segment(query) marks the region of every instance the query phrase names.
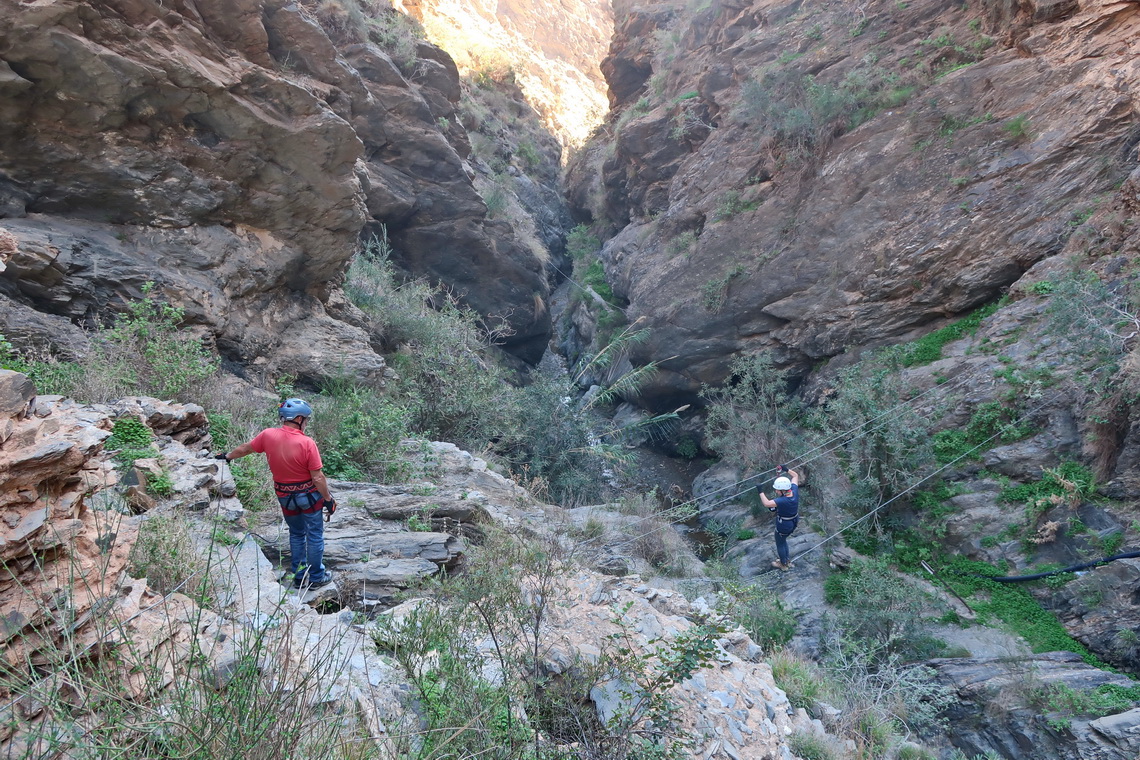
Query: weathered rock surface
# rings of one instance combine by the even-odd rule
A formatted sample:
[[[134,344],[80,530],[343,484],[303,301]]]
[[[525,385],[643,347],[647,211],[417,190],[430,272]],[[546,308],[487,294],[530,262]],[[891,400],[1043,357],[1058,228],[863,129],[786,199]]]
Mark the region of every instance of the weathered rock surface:
[[[645,317],[653,335],[634,357],[641,363],[675,356],[643,391],[649,404],[662,408],[724,379],[731,358],[761,351],[802,372],[849,349],[909,339],[997,295],[1036,263],[1063,250],[1077,224],[1071,223],[1098,193],[1108,193],[1137,166],[1140,7],[1108,0],[1083,4],[1070,15],[1039,12],[988,32],[998,36],[1009,28],[1009,41],[992,43],[974,10],[928,2],[869,6],[854,35],[850,14],[838,4],[803,13],[782,0],[720,4],[670,20],[669,6],[655,4],[621,18],[607,71],[622,127],[583,154],[572,175],[571,196],[583,212],[614,223],[615,234],[600,254],[615,293],[630,300],[629,318]],[[891,77],[912,96],[907,102],[884,106],[867,122],[843,135],[844,123],[820,123],[799,152],[788,138],[791,103],[776,103],[807,76],[818,92],[851,92],[880,76]],[[775,86],[749,84],[765,72],[780,78]],[[647,37],[658,37],[647,80]]]
[[[792,708],[784,692],[772,683],[769,664],[742,657],[758,654],[758,648],[741,631],[733,631],[719,641],[715,661],[670,691],[679,706],[678,724],[695,737],[694,756],[704,758],[754,758],[786,756],[785,738],[795,730],[811,730],[811,722],[805,712]],[[580,658],[589,661],[598,657],[602,643],[623,631],[614,620],[620,619],[637,651],[650,651],[657,639],[668,641],[710,615],[708,604],[702,597],[691,603],[678,593],[645,585],[639,577],[607,578],[581,571],[564,579],[559,588],[560,603],[552,607],[545,639],[544,667],[552,674],[564,673]],[[622,684],[608,682],[591,691],[590,696],[603,720],[622,703],[634,698]]]
[[[217,462],[202,455],[208,442],[199,407],[172,405],[146,398],[125,399],[107,407],[84,407],[54,396],[31,400],[22,376],[0,372],[0,408],[17,410],[1,416],[10,434],[0,444],[0,494],[6,494],[2,564],[9,581],[0,581],[0,608],[7,666],[32,673],[32,666],[43,667],[49,676],[24,688],[0,708],[0,751],[15,756],[41,756],[79,745],[101,719],[97,709],[76,719],[52,709],[60,681],[51,677],[60,637],[68,635],[78,655],[104,656],[115,650],[168,664],[155,673],[139,668],[123,675],[123,694],[135,704],[162,704],[164,690],[188,667],[211,689],[223,690],[251,658],[300,710],[320,711],[320,722],[358,738],[361,730],[385,751],[392,736],[418,729],[405,678],[379,652],[353,613],[319,615],[317,609],[364,602],[367,609],[387,601],[369,588],[397,589],[462,557],[463,543],[452,533],[405,530],[409,524],[445,524],[456,534],[499,520],[510,530],[547,536],[564,520],[558,507],[537,504],[519,487],[487,469],[485,462],[447,444],[433,445],[431,482],[394,486],[333,482],[341,504],[327,533],[329,563],[343,572],[336,587],[298,592],[279,582],[280,571],[248,532],[235,542],[213,542],[220,527],[211,519],[203,520],[202,551],[209,552],[214,611],[203,610],[180,592],[161,596],[125,572],[140,517],[94,508],[96,491],[116,483],[115,470],[99,456],[114,413],[146,419],[158,437],[153,461],[137,460],[136,470],[164,469],[183,488],[154,507],[153,514],[192,514],[203,489],[212,503],[233,488]],[[638,575],[614,578],[570,567],[559,575],[542,623],[539,651],[544,672],[552,678],[594,660],[621,634],[623,645],[647,656],[716,615],[708,602],[644,583]],[[751,639],[742,630],[731,630],[717,641],[714,662],[673,689],[676,727],[692,734],[702,758],[790,757],[786,739],[795,731],[816,730],[806,713],[792,708]],[[629,702],[619,682],[600,682],[587,694],[602,719]],[[495,642],[475,642],[492,670]],[[1107,732],[1128,730],[1118,725],[1104,727]]]
[[[970,756],[991,752],[1010,760],[1028,760],[1045,757],[1067,760],[1131,760],[1140,748],[1140,711],[1136,710],[1090,720],[1050,713],[1043,714],[1029,704],[1032,688],[1058,685],[1082,692],[1107,683],[1129,688],[1134,684],[1130,679],[1095,669],[1083,663],[1078,655],[1066,651],[1016,658],[934,660],[928,663],[938,671],[940,680],[956,690],[960,703],[949,711],[953,727],[951,738],[954,745]],[[995,704],[1003,705],[1000,712],[991,708]],[[1066,729],[1060,721],[1070,721]]]
[[[437,64],[443,74],[410,82],[384,51],[369,42],[338,48],[302,5],[246,2],[237,25],[224,3],[170,8],[156,2],[96,4],[59,0],[32,6],[11,2],[0,5],[0,116],[7,126],[0,139],[5,174],[0,181],[0,225],[6,230],[0,293],[15,302],[83,324],[108,308],[140,296],[143,283],[155,281],[158,295],[184,308],[189,323],[205,327],[226,357],[267,370],[312,379],[336,370],[382,384],[387,369],[372,349],[366,323],[336,295],[339,282],[367,224],[386,224],[399,262],[412,272],[446,284],[480,313],[498,315],[514,331],[506,346],[534,362],[540,357],[550,323],[541,304],[548,293],[542,264],[504,222],[489,223],[465,161],[467,143],[440,130],[454,115],[458,79],[445,52],[422,45],[421,60]],[[27,318],[18,331],[46,342],[52,337]]]

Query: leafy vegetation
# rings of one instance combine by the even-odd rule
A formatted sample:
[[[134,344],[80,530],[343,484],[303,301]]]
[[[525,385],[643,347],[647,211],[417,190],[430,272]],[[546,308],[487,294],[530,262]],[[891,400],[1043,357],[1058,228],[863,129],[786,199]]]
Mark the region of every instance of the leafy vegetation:
[[[884,108],[900,106],[915,90],[915,83],[903,79],[902,75],[863,65],[851,70],[837,83],[824,82],[786,67],[771,68],[746,81],[736,116],[742,122],[754,127],[763,134],[777,138],[794,152],[803,152],[867,121]]]
[[[310,399],[315,413],[306,431],[324,445],[322,456],[326,474],[334,478],[353,481],[402,482],[412,474],[412,467],[407,460],[402,443],[410,435],[409,426],[411,414],[408,409],[366,387],[342,379],[326,382],[319,397]]]
[[[475,548],[467,572],[429,584],[417,594],[429,596],[401,620],[381,615],[372,634],[378,646],[402,668],[414,687],[428,725],[422,735],[424,746],[400,748],[411,758],[438,757],[445,746],[450,757],[546,758],[540,743],[543,735],[556,738],[560,744],[575,744],[591,756],[624,760],[677,757],[690,740],[678,724],[671,689],[713,660],[723,628],[697,623],[670,640],[645,648],[636,644],[626,608],[615,611],[603,650],[593,661],[581,657],[560,674],[548,674],[540,667],[548,644],[539,632],[560,587],[565,562],[555,543],[528,544],[494,531],[482,546]],[[613,708],[603,723],[588,696],[603,689],[611,695]],[[489,650],[479,651],[475,645],[481,638],[493,643]],[[498,675],[492,682],[483,676],[492,663]]]
[[[775,462],[785,461],[799,447],[800,439],[795,422],[801,418],[801,409],[788,393],[790,378],[786,372],[776,369],[767,353],[735,359],[725,383],[719,388],[703,387],[700,395],[708,402],[706,421],[706,445],[726,460],[748,471],[768,469]]]
[[[111,435],[107,440],[105,445],[107,450],[114,452],[116,460],[128,468],[136,459],[152,457],[158,453],[153,444],[154,436],[150,429],[140,420],[134,417],[121,417],[115,421]]]
[[[201,555],[195,547],[187,520],[179,515],[148,515],[140,526],[138,537],[130,552],[130,574],[137,578],[146,578],[148,586],[160,594],[169,594],[179,590],[204,606],[210,606],[215,593],[209,560]]]
[[[1000,301],[979,308],[966,317],[952,324],[930,333],[922,338],[903,347],[900,360],[903,366],[910,367],[928,364],[942,358],[942,349],[946,344],[975,334],[983,320],[997,311],[1001,305]]]
[[[1069,651],[1078,654],[1091,666],[1104,668],[1104,664],[1083,645],[1072,638],[1053,614],[1043,608],[1027,590],[1016,584],[1005,584],[990,580],[987,576],[1001,575],[1002,571],[982,562],[955,557],[946,562],[947,577],[953,589],[970,602],[971,609],[978,614],[982,623],[999,621],[1024,638],[1034,652]]]
[[[930,420],[910,406],[898,404],[908,396],[892,352],[886,352],[844,370],[840,375],[835,392],[824,409],[816,413],[814,420],[825,439],[838,437],[848,439],[839,451],[843,466],[852,482],[852,490],[847,502],[855,512],[862,514],[891,499],[919,480],[932,459],[929,434]],[[848,430],[860,430],[860,435],[848,436]]]
[[[1002,489],[1000,498],[1005,502],[1031,504],[1044,501],[1053,504],[1062,504],[1074,499],[1078,501],[1090,498],[1095,491],[1095,483],[1093,474],[1088,468],[1078,463],[1069,461],[1063,463],[1057,467],[1043,470],[1041,479],[1031,483],[1008,486]]]
[[[1019,142],[1032,138],[1032,133],[1028,121],[1028,117],[1024,115],[1020,115],[1005,122],[1002,126],[1003,131],[1012,139]]]
[[[829,574],[825,582],[825,599],[839,608],[834,624],[843,630],[847,647],[856,640],[865,648],[873,662],[897,655],[904,661],[915,661],[937,656],[944,645],[924,633],[924,608],[933,604],[933,600],[895,573],[881,560],[859,560],[845,572]]]
[[[978,405],[964,429],[947,429],[934,434],[932,441],[934,453],[938,462],[944,464],[955,461],[972,453],[976,456],[989,447],[984,444],[1008,443],[1024,438],[1033,433],[1033,428],[1018,419],[1019,410],[997,401],[989,401]]]
[[[719,609],[742,625],[754,641],[768,652],[773,652],[789,643],[796,631],[796,617],[774,592],[760,585],[730,580],[723,584]]]
[[[90,402],[105,402],[127,395],[147,395],[190,402],[203,394],[219,368],[220,361],[198,338],[182,327],[184,316],[182,309],[158,300],[152,282],[142,286],[143,298],[127,303],[125,309],[114,318],[112,326],[94,331],[87,355],[80,361],[71,361],[46,353],[17,356],[7,341],[0,345],[0,361],[5,367],[24,372],[35,382],[39,392],[64,395]]]

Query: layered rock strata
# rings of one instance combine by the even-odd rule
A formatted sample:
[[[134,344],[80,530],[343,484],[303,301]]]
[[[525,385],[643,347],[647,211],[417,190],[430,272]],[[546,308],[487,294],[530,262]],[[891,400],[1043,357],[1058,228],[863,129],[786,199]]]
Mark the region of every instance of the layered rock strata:
[[[629,301],[628,317],[644,317],[654,333],[636,358],[641,362],[670,359],[645,390],[649,402],[662,407],[724,378],[732,358],[762,351],[800,372],[852,348],[906,340],[997,296],[1038,261],[1060,252],[1075,229],[1137,165],[1140,7],[1133,3],[1099,0],[1056,14],[1030,14],[996,20],[973,10],[931,2],[863,4],[856,18],[838,2],[801,11],[798,3],[765,0],[725,3],[694,11],[663,3],[636,7],[619,16],[612,51],[604,66],[616,104],[611,139],[603,137],[581,156],[572,176],[571,195],[581,210],[616,232],[600,254],[615,292]]]
[[[1126,678],[1095,669],[1083,663],[1077,654],[1057,652],[1027,657],[937,660],[930,663],[938,672],[941,680],[956,691],[960,702],[949,711],[954,727],[952,742],[969,756],[991,754],[1014,760],[1048,757],[1063,760],[1127,760],[1140,751],[1140,708],[1089,720],[1059,712],[1041,712],[1028,702],[1034,693],[1051,688],[1064,688],[1081,691],[1107,685],[1130,688],[1134,683]],[[991,708],[995,703],[1004,706],[1000,711]]]
[[[466,137],[454,116],[459,90],[456,68],[444,51],[422,43],[404,70],[380,47],[365,41],[339,48],[305,7],[253,0],[240,3],[86,3],[58,0],[36,4],[0,3],[0,116],[7,126],[0,138],[0,226],[6,228],[0,294],[15,303],[86,324],[154,280],[159,295],[185,309],[189,323],[203,326],[226,357],[273,372],[320,378],[333,368],[381,384],[387,374],[362,317],[339,296],[338,285],[367,225],[386,225],[399,262],[414,274],[446,284],[475,309],[511,327],[507,345],[528,360],[540,357],[549,323],[542,305],[548,291],[542,264],[505,222],[488,223],[486,206],[472,184]]]
[[[0,551],[6,580],[0,581],[0,606],[7,672],[23,676],[5,681],[0,709],[0,751],[13,756],[40,756],[86,746],[103,727],[101,711],[83,702],[82,669],[69,670],[69,656],[108,668],[131,664],[120,685],[124,706],[159,705],[162,715],[177,717],[163,729],[171,742],[180,736],[178,720],[209,720],[167,691],[170,685],[205,684],[210,694],[222,694],[252,661],[276,690],[279,705],[313,716],[312,730],[358,743],[362,734],[391,753],[399,736],[418,728],[405,677],[380,654],[356,614],[320,615],[312,606],[336,606],[337,597],[294,591],[248,531],[237,541],[209,542],[227,530],[225,513],[208,511],[229,488],[217,462],[201,455],[209,443],[200,408],[132,397],[104,407],[85,407],[57,397],[38,398],[24,375],[0,371],[0,486],[6,518]],[[385,542],[415,518],[438,529],[475,530],[492,522],[521,536],[545,535],[562,520],[560,508],[539,504],[514,483],[490,471],[485,462],[448,444],[432,444],[424,457],[426,482],[393,486],[338,482],[332,487],[342,501],[329,533],[330,560],[362,583],[383,553],[411,553]],[[597,657],[618,638],[648,664],[702,623],[721,620],[707,602],[642,582],[638,575],[615,578],[569,569],[554,580],[537,643],[544,674],[556,678]],[[761,651],[742,630],[732,630],[716,639],[713,663],[672,689],[674,728],[690,734],[704,758],[787,757],[789,734],[823,730],[776,687]],[[204,510],[202,551],[210,553],[211,612],[177,591],[160,595],[128,574],[128,559],[139,522],[157,516],[194,516]],[[116,470],[101,454],[113,419],[126,416],[145,421],[157,437],[155,457],[176,486],[145,515],[130,516],[98,496],[116,482]],[[432,531],[404,531],[403,541],[438,553],[409,556],[434,568],[460,556],[456,536]],[[631,709],[631,694],[618,681],[607,681],[582,694],[603,721],[616,711]],[[496,643],[471,638],[493,672]],[[423,572],[411,566],[398,576],[408,583]],[[400,585],[395,573],[377,585]],[[116,741],[132,729],[117,723]],[[367,562],[358,555],[382,544]]]

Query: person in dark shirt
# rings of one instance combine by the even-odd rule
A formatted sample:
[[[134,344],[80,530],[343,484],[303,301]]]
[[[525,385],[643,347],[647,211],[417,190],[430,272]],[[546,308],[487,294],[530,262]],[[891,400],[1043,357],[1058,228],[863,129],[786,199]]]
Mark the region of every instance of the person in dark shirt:
[[[772,566],[781,570],[789,570],[793,566],[790,561],[787,540],[797,527],[799,519],[799,477],[797,472],[789,469],[783,464],[777,468],[778,477],[773,481],[773,487],[777,495],[773,498],[769,498],[756,486],[762,502],[775,517],[775,541],[778,559],[772,562]]]

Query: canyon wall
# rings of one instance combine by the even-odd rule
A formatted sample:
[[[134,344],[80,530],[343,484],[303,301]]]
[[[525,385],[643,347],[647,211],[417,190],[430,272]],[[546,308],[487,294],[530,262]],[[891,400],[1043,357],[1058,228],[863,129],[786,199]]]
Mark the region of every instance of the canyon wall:
[[[544,304],[549,289],[541,256],[521,241],[509,222],[492,218],[474,185],[467,136],[455,114],[461,86],[451,56],[430,44],[412,41],[403,58],[371,42],[371,28],[395,24],[390,13],[344,25],[318,14],[323,6],[256,0],[159,3],[137,0],[92,4],[62,0],[29,4],[6,1],[0,4],[0,223],[5,230],[0,285],[4,316],[0,329],[21,346],[40,341],[74,343],[72,324],[91,324],[153,280],[158,294],[182,308],[227,358],[242,366],[309,379],[345,372],[381,384],[388,372],[361,315],[346,302],[338,287],[360,240],[385,225],[398,263],[411,273],[446,285],[477,311],[511,328],[506,347],[530,362],[540,358],[550,326]]]
[[[569,189],[578,213],[612,234],[600,255],[614,292],[628,301],[627,316],[653,329],[635,361],[663,360],[659,376],[644,389],[647,403],[660,407],[692,398],[703,383],[720,383],[734,357],[763,352],[800,373],[849,350],[908,340],[997,297],[1033,265],[1062,251],[1075,230],[1107,202],[1137,165],[1140,117],[1140,5],[1133,2],[1033,3],[1017,6],[915,2],[818,3],[730,0],[685,8],[663,3],[630,6],[617,14],[615,40],[603,65],[616,107],[603,134],[576,157]]]

